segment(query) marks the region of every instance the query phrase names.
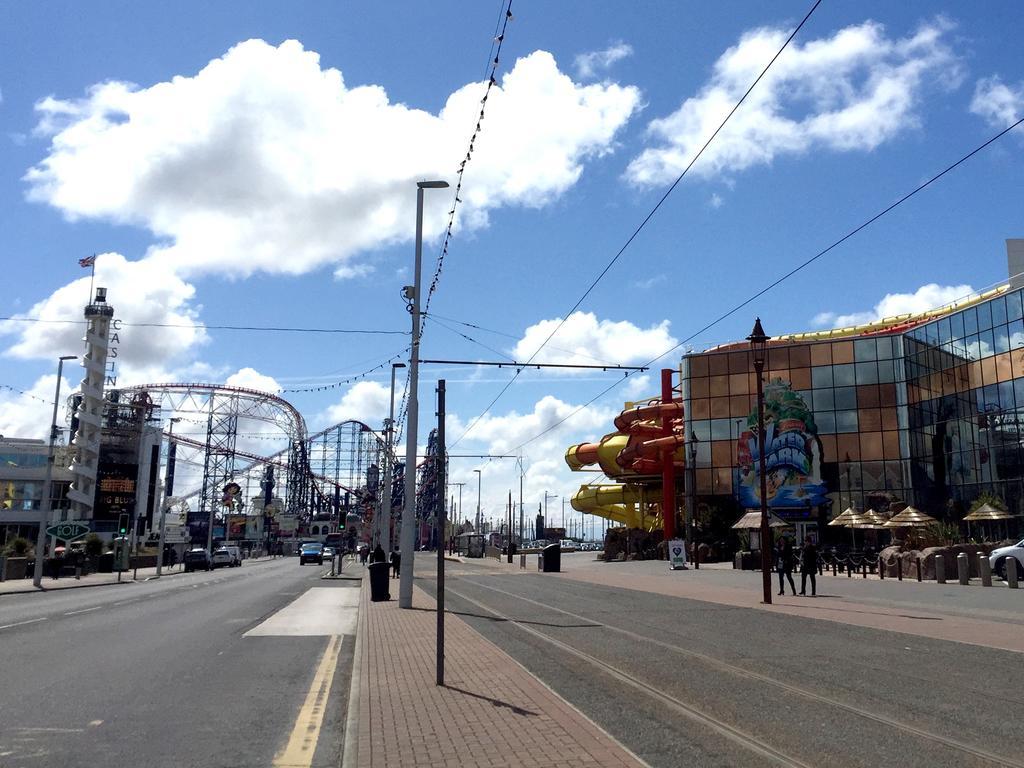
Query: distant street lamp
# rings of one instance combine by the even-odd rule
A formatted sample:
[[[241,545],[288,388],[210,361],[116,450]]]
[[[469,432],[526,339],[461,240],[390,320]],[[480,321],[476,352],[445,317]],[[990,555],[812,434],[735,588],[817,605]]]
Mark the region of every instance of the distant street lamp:
[[[385,427],[385,447],[384,458],[385,468],[380,511],[378,515],[378,522],[376,526],[377,540],[385,552],[391,552],[391,538],[392,490],[395,459],[393,450],[395,371],[399,368],[406,368],[406,363],[392,363],[389,405],[389,415]]]
[[[479,468],[472,471],[474,471],[478,476],[478,496],[475,520],[474,533],[476,534],[480,533],[481,523],[481,494],[482,472]]]
[[[33,576],[33,584],[37,589],[41,587],[46,531],[52,515],[52,476],[55,459],[55,442],[57,434],[56,422],[62,379],[63,364],[65,360],[77,359],[77,355],[59,356],[58,364],[55,397],[53,407],[48,450],[48,455],[43,488],[43,497],[40,504],[39,527],[37,538]]]
[[[420,314],[423,210],[424,190],[446,188],[450,185],[445,181],[417,181],[416,229],[415,242],[414,285],[404,287],[404,294],[410,302],[412,324],[411,331],[410,372],[407,400],[406,453],[404,484],[404,504],[400,537],[401,551],[399,594],[399,607],[405,609],[412,608],[416,515],[416,452],[418,432],[418,374],[420,347]]]
[[[763,329],[759,318],[756,318],[752,334],[746,338],[750,343],[754,367],[756,372],[757,388],[758,455],[759,469],[761,522],[760,529],[761,564],[763,587],[763,603],[772,604],[771,585],[771,571],[770,535],[767,500],[767,491],[764,402],[763,381],[763,371],[766,359],[766,350],[768,338]]]

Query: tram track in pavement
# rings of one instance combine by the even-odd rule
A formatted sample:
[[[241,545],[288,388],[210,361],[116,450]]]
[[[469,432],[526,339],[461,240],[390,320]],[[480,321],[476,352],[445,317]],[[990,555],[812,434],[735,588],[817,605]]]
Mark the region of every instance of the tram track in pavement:
[[[706,654],[596,619],[462,576],[458,581],[571,618],[670,653],[700,664],[714,671],[775,688],[781,693],[798,697],[818,705],[831,707],[869,722],[971,757],[988,765],[1024,768],[1024,761],[977,747],[957,739],[864,708]],[[629,671],[572,646],[532,626],[533,622],[516,619],[449,586],[446,592],[489,613],[499,620],[514,625],[522,631],[599,670],[650,698],[669,706],[672,710],[692,721],[704,725],[736,745],[777,765],[790,766],[805,766],[810,765],[800,758],[784,753],[764,740],[734,724],[709,714],[693,703],[685,701],[636,678]]]

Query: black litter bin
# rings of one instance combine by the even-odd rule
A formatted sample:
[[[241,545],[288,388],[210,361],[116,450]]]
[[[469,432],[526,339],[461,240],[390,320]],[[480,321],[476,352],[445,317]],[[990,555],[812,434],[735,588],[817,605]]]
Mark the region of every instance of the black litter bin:
[[[373,562],[368,565],[370,582],[371,600],[373,602],[390,600],[389,586],[390,580],[389,575],[390,567],[388,563],[384,562]]]
[[[560,572],[560,555],[561,553],[559,544],[549,544],[543,548],[542,555],[542,572]]]

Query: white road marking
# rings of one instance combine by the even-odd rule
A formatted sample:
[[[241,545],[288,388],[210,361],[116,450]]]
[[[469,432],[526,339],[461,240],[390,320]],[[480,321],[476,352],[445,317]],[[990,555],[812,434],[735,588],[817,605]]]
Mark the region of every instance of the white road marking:
[[[355,633],[360,590],[353,588],[330,588],[316,587],[310,589],[260,624],[247,632],[242,636],[329,636]]]
[[[0,630],[39,622],[47,620],[48,616],[39,618],[23,621],[5,625],[0,625]]]
[[[104,721],[102,720],[92,720],[94,721],[90,721],[88,725],[91,727],[97,727],[101,725]]]
[[[95,606],[95,607],[69,612],[67,612],[63,615],[68,616],[75,615],[100,609],[104,606]]]

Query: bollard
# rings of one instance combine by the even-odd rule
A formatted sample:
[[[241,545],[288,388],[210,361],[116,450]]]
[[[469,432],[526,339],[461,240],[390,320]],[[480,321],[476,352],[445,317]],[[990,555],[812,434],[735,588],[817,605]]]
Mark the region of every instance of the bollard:
[[[979,553],[979,570],[983,588],[984,587],[992,587],[992,582],[991,565],[988,556],[983,553]]]
[[[1007,587],[1013,589],[1018,589],[1018,561],[1013,557],[1008,557],[1004,562]]]
[[[838,569],[837,560],[833,559],[832,565],[833,569],[833,576],[836,576],[838,573]]]
[[[862,564],[862,576],[865,580],[867,577],[868,567],[866,561]]]
[[[521,553],[520,558],[520,568],[525,570],[526,566],[526,555]]]
[[[966,553],[961,552],[957,557],[957,568],[959,584],[965,586],[969,584],[969,561]]]
[[[897,573],[897,577],[898,581],[902,581],[903,579],[902,562],[902,558],[898,553],[896,557]]]
[[[878,572],[880,580],[885,580],[885,571],[886,565],[882,558],[879,554],[878,563]]]
[[[853,565],[851,561],[847,559],[846,566],[846,571],[848,578],[852,578]]]
[[[918,583],[923,581],[923,569],[922,560],[919,555],[916,559],[916,574]]]
[[[945,569],[945,561],[943,555],[935,554],[935,570],[937,583],[942,584],[946,584]]]

